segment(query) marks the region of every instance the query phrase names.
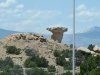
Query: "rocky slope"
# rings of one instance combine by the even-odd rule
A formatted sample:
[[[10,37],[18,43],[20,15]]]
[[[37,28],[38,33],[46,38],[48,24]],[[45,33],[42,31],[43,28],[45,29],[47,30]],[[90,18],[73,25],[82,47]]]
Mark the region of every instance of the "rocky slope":
[[[26,49],[28,48],[34,50],[34,52],[40,56],[41,57],[46,57],[44,58],[48,60],[46,61],[49,61],[49,65],[54,65],[59,73],[63,73],[63,67],[57,65],[55,59],[56,59],[54,55],[53,56],[53,51],[56,50],[60,50],[62,51],[66,49],[70,49],[69,48],[68,46],[64,44],[58,43],[50,39],[47,39],[42,36],[43,35],[28,33],[18,33],[10,35],[9,36],[3,39],[0,39],[0,58],[5,59],[7,57],[11,57],[14,63],[18,65],[21,65],[23,68],[23,64],[28,57],[25,52]],[[18,55],[12,54],[8,54],[6,51],[5,45],[6,46],[16,46],[16,47],[21,49],[21,53]]]

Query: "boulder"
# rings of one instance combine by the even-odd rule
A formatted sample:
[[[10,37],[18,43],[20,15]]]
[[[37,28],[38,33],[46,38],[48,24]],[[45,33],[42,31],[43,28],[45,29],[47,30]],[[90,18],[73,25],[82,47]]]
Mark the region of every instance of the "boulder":
[[[92,52],[88,49],[84,47],[81,47],[76,50],[81,51],[88,53],[90,53]]]

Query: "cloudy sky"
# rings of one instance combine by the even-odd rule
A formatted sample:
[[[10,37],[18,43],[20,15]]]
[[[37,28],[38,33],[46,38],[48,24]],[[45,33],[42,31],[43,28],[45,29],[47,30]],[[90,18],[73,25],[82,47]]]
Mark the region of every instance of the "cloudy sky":
[[[73,0],[0,0],[0,28],[10,30],[19,31],[30,32],[45,33],[49,33],[46,29],[46,28],[55,26],[59,26],[68,27],[68,29],[69,29],[67,33],[72,33],[72,18],[73,4]],[[100,0],[76,0],[76,32],[84,32],[88,30],[89,28],[97,26],[100,26]]]

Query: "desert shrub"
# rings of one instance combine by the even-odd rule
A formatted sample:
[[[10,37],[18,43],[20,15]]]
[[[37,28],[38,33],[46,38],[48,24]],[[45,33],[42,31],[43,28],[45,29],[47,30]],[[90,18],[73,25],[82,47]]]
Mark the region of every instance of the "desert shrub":
[[[70,58],[72,55],[72,51],[67,49],[68,50],[63,50],[62,52],[62,56],[66,58]]]
[[[100,66],[100,55],[97,55],[95,58],[96,64],[99,68]]]
[[[95,62],[95,57],[91,56],[92,57],[88,57],[88,59],[87,59],[81,63],[80,68],[80,74],[83,75],[84,75],[96,68],[97,68],[96,61]]]
[[[48,66],[48,62],[44,57],[40,57],[36,55],[35,55],[31,57],[30,57],[25,61],[24,66],[29,68],[30,67],[37,67],[35,66],[40,67],[47,67]]]
[[[0,59],[0,70],[8,70],[8,69],[13,67],[14,65],[14,64],[11,58],[9,57],[8,57],[4,60]]]
[[[61,51],[57,50],[54,51],[54,56],[57,57],[59,57],[61,55]]]
[[[65,58],[62,56],[58,57],[56,59],[56,64],[61,66],[65,66],[64,65],[66,62]]]
[[[100,75],[100,68],[95,68],[97,69],[94,69],[87,74],[89,75]]]
[[[28,68],[35,67],[37,66],[36,63],[29,58],[25,61],[24,66]]]
[[[36,55],[36,52],[35,51],[37,50],[33,49],[26,49],[25,52],[27,56],[31,56]]]
[[[16,55],[20,54],[21,49],[17,48],[15,47],[17,46],[6,46],[6,52],[10,54],[16,54]]]
[[[48,67],[48,71],[51,72],[55,72],[56,70],[55,66],[51,65],[49,66]]]
[[[12,75],[12,74],[6,71],[2,72],[0,72],[0,75]]]
[[[22,67],[18,65],[14,65],[13,69],[12,67],[11,70],[8,71],[13,75],[23,75],[23,71]]]
[[[39,58],[38,56],[38,59],[37,57],[35,61],[38,67],[47,67],[48,65],[48,61],[43,57]]]
[[[72,62],[70,61],[66,61],[66,62],[63,67],[64,67],[65,70],[71,70],[72,68]]]
[[[14,65],[12,68],[6,69],[1,72],[0,71],[0,75],[23,75],[23,69],[18,65]]]

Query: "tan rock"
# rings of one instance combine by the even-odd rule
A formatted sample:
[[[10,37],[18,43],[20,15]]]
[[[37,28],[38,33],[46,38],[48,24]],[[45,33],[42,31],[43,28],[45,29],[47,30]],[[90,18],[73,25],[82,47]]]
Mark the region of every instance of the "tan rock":
[[[54,34],[51,36],[51,40],[52,39],[55,41],[59,41],[57,42],[61,43],[63,37],[63,33],[67,31],[68,29],[64,27],[55,27],[51,28],[48,28],[46,29]]]
[[[88,53],[90,53],[92,52],[88,49],[84,47],[81,47],[76,50],[81,51]]]

